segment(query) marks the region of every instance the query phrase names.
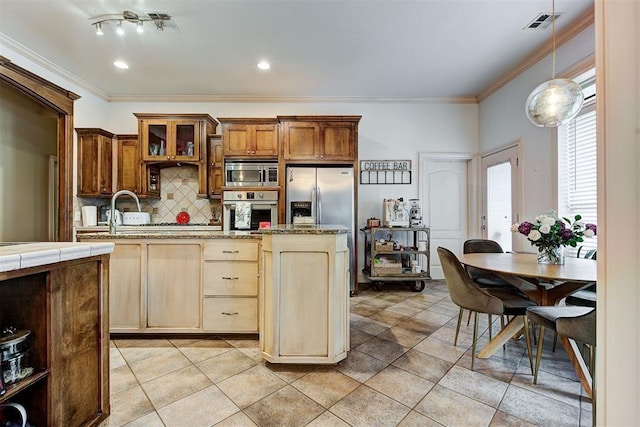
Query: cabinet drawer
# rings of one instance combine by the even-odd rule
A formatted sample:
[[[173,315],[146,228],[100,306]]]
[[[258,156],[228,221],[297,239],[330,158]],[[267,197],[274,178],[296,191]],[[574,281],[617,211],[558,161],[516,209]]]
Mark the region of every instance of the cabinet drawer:
[[[203,300],[203,329],[222,332],[258,332],[258,307],[257,298],[235,298],[213,297],[205,297]]]
[[[258,257],[258,243],[255,241],[247,241],[231,239],[227,240],[221,239],[213,243],[204,243],[204,260],[238,260],[257,261]]]
[[[258,267],[257,263],[237,262],[204,262],[204,283],[203,287],[204,295],[232,295],[257,296],[257,283]]]

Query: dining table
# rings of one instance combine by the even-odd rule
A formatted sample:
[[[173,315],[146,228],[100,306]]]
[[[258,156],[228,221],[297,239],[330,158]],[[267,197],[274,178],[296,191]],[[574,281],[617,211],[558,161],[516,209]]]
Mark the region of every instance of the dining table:
[[[538,263],[536,254],[526,253],[469,253],[460,255],[459,259],[462,264],[492,272],[518,288],[539,305],[549,306],[556,305],[565,297],[596,282],[597,278],[597,261],[589,259],[566,257],[563,264],[546,264]],[[524,328],[523,316],[514,316],[497,335],[492,338],[489,342],[478,354],[477,358],[487,358],[492,355],[510,339],[519,334],[520,330]],[[592,396],[592,378],[575,341],[561,336],[561,341],[586,392]]]

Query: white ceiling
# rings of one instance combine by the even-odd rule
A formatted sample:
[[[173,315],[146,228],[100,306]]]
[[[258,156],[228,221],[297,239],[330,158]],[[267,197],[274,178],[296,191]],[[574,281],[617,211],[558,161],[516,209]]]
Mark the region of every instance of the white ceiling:
[[[522,30],[540,12],[551,12],[551,0],[144,0],[0,0],[0,42],[23,54],[42,58],[74,76],[94,92],[108,99],[131,97],[181,97],[269,99],[311,98],[346,99],[396,99],[473,98],[550,39],[552,30]],[[91,23],[100,15],[120,13],[126,10],[138,13],[165,12],[172,16],[178,28],[158,32],[153,25],[146,24],[144,35],[136,34],[134,24],[125,23],[126,36],[119,36],[107,28],[103,36],[97,36]],[[560,31],[593,5],[593,0],[556,0],[555,11],[563,13],[556,23],[556,32]],[[127,60],[130,70],[117,70],[111,63],[117,59]],[[267,59],[273,67],[265,72],[257,69],[256,63]]]

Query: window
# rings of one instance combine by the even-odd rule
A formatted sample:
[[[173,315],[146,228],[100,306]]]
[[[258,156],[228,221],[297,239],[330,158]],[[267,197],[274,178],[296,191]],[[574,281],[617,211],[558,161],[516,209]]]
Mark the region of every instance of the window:
[[[575,79],[582,86],[585,96],[585,100],[582,110],[574,120],[558,129],[558,209],[559,215],[573,218],[576,214],[580,214],[585,222],[596,223],[597,219],[597,184],[596,129],[595,90],[595,70],[591,70]],[[581,244],[587,249],[595,249],[597,245],[597,238],[588,238]],[[577,249],[569,248],[568,255],[575,256]]]

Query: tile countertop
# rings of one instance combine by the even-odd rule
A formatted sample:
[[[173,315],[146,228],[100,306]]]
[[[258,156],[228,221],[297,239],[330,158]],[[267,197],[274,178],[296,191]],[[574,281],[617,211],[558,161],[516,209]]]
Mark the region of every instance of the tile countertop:
[[[65,242],[35,242],[33,243],[2,243],[0,247],[0,272],[3,272],[33,267],[65,261],[99,255],[109,254],[113,252],[115,244],[107,242],[93,242],[89,243]]]

